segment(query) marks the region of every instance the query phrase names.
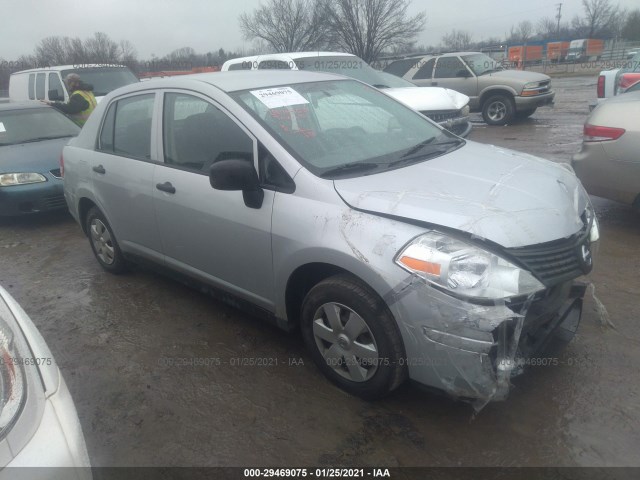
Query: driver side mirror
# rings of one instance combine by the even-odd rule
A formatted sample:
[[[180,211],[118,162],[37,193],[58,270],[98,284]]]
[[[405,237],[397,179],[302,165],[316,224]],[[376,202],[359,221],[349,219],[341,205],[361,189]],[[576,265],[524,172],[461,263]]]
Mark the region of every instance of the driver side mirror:
[[[264,192],[260,185],[258,176],[252,162],[242,159],[229,159],[216,162],[211,165],[209,174],[210,184],[214,189],[226,191],[242,191],[244,202],[247,207],[257,209],[261,208],[264,198]]]
[[[462,69],[456,72],[456,77],[459,78],[467,78],[471,77],[471,73],[469,71],[465,69]]]

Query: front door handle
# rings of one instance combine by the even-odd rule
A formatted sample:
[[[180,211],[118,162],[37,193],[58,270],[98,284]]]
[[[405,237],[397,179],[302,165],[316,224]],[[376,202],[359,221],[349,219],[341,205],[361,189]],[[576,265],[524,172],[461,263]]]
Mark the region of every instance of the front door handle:
[[[432,86],[437,86],[438,84],[438,82],[432,82]]]
[[[106,171],[102,165],[99,165],[92,168],[94,172],[101,174],[105,174],[106,172]]]
[[[160,183],[156,185],[156,188],[161,191],[172,194],[173,194],[177,191],[176,190],[170,182],[166,182],[164,183]]]

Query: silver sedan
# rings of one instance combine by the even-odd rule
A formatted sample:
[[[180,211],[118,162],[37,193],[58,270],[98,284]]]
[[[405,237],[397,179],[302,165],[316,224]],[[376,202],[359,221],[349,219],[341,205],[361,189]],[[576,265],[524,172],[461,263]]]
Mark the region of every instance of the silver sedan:
[[[630,92],[610,99],[600,104],[589,116],[584,127],[584,137],[581,150],[573,158],[573,168],[589,193],[633,206],[636,210],[640,211],[640,122],[640,92]]]

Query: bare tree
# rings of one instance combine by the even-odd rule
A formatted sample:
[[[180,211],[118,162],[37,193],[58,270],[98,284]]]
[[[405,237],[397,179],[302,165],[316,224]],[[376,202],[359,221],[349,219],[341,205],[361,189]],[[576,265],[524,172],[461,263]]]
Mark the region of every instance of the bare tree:
[[[510,32],[509,41],[510,43],[514,42],[525,43],[532,38],[533,30],[533,25],[530,21],[526,20],[521,22],[516,26],[512,26]]]
[[[288,52],[319,49],[325,45],[327,40],[327,23],[324,14],[324,0],[269,0],[268,4],[262,5],[251,14],[243,13],[239,18],[241,30],[246,40],[262,40],[267,43],[277,52]]]
[[[63,65],[67,63],[68,58],[64,43],[61,37],[53,36],[42,39],[35,48],[36,63],[40,65]]]
[[[445,34],[442,38],[442,44],[445,49],[456,50],[467,50],[471,48],[473,44],[472,41],[472,35],[466,31],[453,29],[449,34]]]
[[[409,49],[415,44],[416,38],[423,29],[426,22],[426,15],[423,11],[412,17],[408,16],[407,10],[410,5],[410,0],[328,0],[327,9],[327,15],[332,36],[331,42],[333,46],[359,56],[368,62],[374,61],[382,51],[402,48]]]
[[[640,41],[640,10],[637,9],[632,11],[628,14],[621,31],[621,37],[627,40],[632,41]]]
[[[84,47],[86,56],[85,62],[90,63],[118,63],[120,59],[119,52],[119,47],[118,43],[110,39],[108,35],[102,32],[96,32],[93,37],[88,38],[84,43]]]
[[[119,43],[119,62],[126,64],[131,64],[137,62],[137,53],[136,49],[130,41],[126,40],[121,40]]]
[[[582,0],[584,13],[584,17],[575,17],[572,21],[572,25],[578,34],[588,38],[610,34],[613,29],[620,28],[615,25],[619,22],[620,12],[620,8],[616,5],[612,5],[609,0]]]

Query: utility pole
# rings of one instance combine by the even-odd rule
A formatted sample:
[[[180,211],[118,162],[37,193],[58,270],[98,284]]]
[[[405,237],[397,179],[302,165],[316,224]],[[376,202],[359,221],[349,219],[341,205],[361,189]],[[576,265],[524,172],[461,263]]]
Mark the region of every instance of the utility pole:
[[[558,3],[557,6],[558,8],[558,12],[556,16],[557,20],[557,30],[556,34],[558,38],[556,39],[560,41],[559,36],[560,27],[561,15],[562,3]]]

